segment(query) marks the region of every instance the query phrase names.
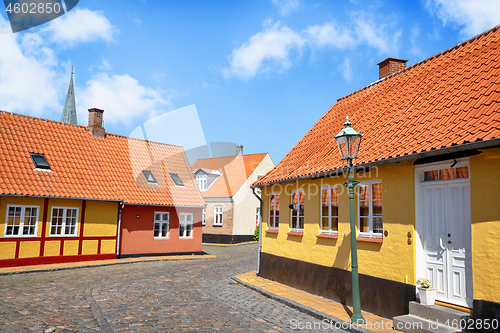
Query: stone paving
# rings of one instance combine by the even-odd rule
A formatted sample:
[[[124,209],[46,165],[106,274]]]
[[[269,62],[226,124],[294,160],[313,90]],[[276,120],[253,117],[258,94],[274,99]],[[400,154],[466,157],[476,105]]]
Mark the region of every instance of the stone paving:
[[[235,282],[230,277],[256,269],[257,243],[232,247],[204,246],[203,250],[218,257],[214,259],[179,261],[157,261],[67,270],[0,276],[0,332],[238,332],[286,332],[299,330],[299,321],[303,325],[319,325],[319,320],[266,297]],[[329,332],[341,331],[329,328]],[[301,332],[311,332],[304,328]]]

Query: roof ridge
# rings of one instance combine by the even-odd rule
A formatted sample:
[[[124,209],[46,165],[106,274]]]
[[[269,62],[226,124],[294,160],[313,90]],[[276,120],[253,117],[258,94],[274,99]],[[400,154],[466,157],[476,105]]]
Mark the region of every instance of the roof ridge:
[[[382,78],[366,86],[352,92],[337,99],[337,103],[338,102],[373,86],[398,75],[421,65],[429,61],[433,60],[437,58],[461,47],[465,45],[481,38],[488,35],[490,32],[494,32],[500,28],[500,24],[494,27],[465,41],[449,48],[441,52],[431,56],[404,69],[400,71]]]
[[[36,117],[28,115],[19,114],[17,113],[0,110],[0,114],[4,114],[8,115],[15,116],[22,118],[28,118],[39,121],[42,121],[46,122],[59,124],[74,127],[80,127],[85,128],[85,126],[76,124],[65,123],[65,122],[48,119],[44,118]]]
[[[12,116],[16,116],[22,118],[27,118],[39,121],[42,121],[55,124],[82,128],[86,129],[86,126],[82,125],[66,123],[61,121],[59,121],[27,115],[20,114],[12,112],[0,110],[0,114],[3,114]],[[177,145],[148,140],[143,139],[135,138],[128,136],[111,133],[105,132],[106,135],[111,136],[120,137],[134,140],[143,141],[149,143],[153,143],[163,145],[183,148],[183,145]]]

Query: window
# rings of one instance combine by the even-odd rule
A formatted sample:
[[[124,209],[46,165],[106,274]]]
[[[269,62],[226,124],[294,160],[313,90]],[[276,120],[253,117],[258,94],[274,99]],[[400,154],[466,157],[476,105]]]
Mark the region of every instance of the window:
[[[447,179],[464,178],[469,178],[469,169],[466,165],[465,167],[449,168],[445,169],[433,170],[424,172],[424,181],[443,180]]]
[[[180,186],[184,187],[184,185],[180,178],[177,174],[170,173],[170,175],[175,183],[177,185],[175,186]]]
[[[206,208],[204,208],[202,212],[202,225],[205,226],[206,224]]]
[[[269,228],[272,229],[278,229],[279,227],[279,205],[280,195],[278,194],[271,194],[270,196],[269,213],[270,211],[269,222]]]
[[[222,225],[223,213],[223,207],[221,206],[215,206],[214,209],[214,225]]]
[[[382,237],[383,230],[382,207],[382,182],[379,180],[374,181],[362,182],[358,187],[358,228],[360,236],[369,237]]]
[[[291,194],[291,222],[290,227],[293,231],[297,231],[302,232],[304,228],[304,199],[305,195],[303,190],[294,190]]]
[[[179,238],[192,238],[193,222],[193,214],[187,213],[180,213],[179,216]]]
[[[200,190],[202,191],[206,191],[207,189],[207,175],[196,175],[196,181]]]
[[[168,238],[169,226],[169,213],[167,212],[155,212],[154,215],[154,238]]]
[[[45,169],[50,170],[50,167],[44,155],[42,154],[30,153],[32,160],[35,166],[35,168],[40,169]]]
[[[39,206],[11,205],[7,205],[7,210],[5,227],[4,236],[37,236],[37,227]]]
[[[333,186],[326,186],[321,188],[321,233],[326,234],[334,235],[338,234],[338,186],[337,185]]]
[[[151,171],[144,170],[142,171],[144,175],[148,182],[149,183],[153,184],[157,184],[157,182],[153,175]]]
[[[62,207],[53,207],[50,228],[50,236],[77,236],[77,230],[78,208]]]

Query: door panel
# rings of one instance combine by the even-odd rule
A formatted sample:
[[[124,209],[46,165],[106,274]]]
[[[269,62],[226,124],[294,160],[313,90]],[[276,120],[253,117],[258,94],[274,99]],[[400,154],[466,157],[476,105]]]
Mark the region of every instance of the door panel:
[[[437,290],[437,295],[436,299],[464,306],[472,307],[472,271],[471,248],[470,193],[468,183],[451,181],[446,184],[434,185],[422,184],[422,232],[421,239],[427,276]]]

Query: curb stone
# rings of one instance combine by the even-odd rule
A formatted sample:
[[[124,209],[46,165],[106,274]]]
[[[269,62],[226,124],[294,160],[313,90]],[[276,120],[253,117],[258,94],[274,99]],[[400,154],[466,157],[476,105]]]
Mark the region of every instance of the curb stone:
[[[255,291],[267,297],[277,301],[293,308],[299,311],[307,314],[321,320],[327,320],[328,322],[332,322],[340,327],[340,329],[348,331],[354,333],[374,333],[373,331],[359,327],[357,327],[336,317],[326,314],[317,310],[280,296],[274,294],[263,289],[250,284],[239,279],[235,277],[231,277],[231,279],[250,289]]]

